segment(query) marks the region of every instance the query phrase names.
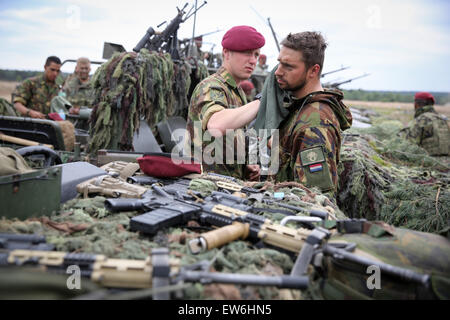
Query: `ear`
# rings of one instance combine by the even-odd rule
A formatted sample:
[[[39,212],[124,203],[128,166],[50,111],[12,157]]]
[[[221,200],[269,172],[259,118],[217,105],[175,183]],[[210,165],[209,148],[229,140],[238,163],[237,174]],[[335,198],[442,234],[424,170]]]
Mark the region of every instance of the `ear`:
[[[316,64],[311,67],[310,68],[308,71],[308,76],[312,78],[319,78],[320,66],[317,64]]]
[[[223,50],[222,54],[224,58],[224,60],[228,60],[230,54],[230,50],[226,48],[223,48]]]

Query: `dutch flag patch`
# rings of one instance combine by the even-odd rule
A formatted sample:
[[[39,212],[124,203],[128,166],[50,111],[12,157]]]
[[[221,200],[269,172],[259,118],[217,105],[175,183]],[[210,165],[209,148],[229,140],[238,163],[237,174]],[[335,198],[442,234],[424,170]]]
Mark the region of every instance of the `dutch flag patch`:
[[[314,164],[309,166],[309,168],[310,172],[314,172],[321,171],[323,169],[322,164],[318,163],[319,164]]]

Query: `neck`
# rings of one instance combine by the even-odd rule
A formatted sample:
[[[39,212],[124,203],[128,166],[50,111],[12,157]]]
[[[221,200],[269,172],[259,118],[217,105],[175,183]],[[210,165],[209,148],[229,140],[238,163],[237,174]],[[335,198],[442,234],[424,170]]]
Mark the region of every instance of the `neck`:
[[[313,92],[319,91],[323,91],[323,88],[319,80],[313,80],[315,81],[311,81],[307,82],[304,87],[298,90],[293,93],[296,98],[302,98]]]

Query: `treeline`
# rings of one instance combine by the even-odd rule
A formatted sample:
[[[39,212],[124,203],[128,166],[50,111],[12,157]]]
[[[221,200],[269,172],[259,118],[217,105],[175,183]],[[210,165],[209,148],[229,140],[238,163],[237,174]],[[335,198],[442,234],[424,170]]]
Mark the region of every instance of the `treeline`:
[[[351,100],[370,101],[393,102],[398,102],[413,103],[416,91],[368,91],[359,89],[357,90],[342,90],[344,94],[345,99]],[[443,105],[450,102],[450,93],[444,92],[430,92],[435,98],[436,104]]]
[[[20,82],[28,78],[36,76],[43,73],[43,71],[30,71],[14,70],[10,70],[0,69],[0,80],[7,81],[15,81]],[[68,73],[61,73],[62,77],[67,77]]]
[[[346,99],[350,100],[371,101],[394,102],[398,102],[413,103],[415,91],[368,91],[359,89],[357,90],[342,90]],[[15,81],[20,82],[27,78],[41,74],[43,71],[32,71],[8,70],[0,69],[0,80],[7,81]],[[450,102],[450,93],[446,92],[431,92],[436,100],[436,104],[443,105]],[[61,73],[62,77],[65,78],[70,74],[67,73]]]

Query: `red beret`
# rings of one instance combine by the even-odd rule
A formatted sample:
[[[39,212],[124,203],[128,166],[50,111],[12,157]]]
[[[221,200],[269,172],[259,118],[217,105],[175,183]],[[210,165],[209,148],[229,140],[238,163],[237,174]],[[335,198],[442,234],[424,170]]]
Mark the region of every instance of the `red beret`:
[[[260,54],[259,58],[262,59],[262,58],[266,59],[266,55],[264,54]]]
[[[265,42],[265,38],[254,28],[249,26],[235,26],[226,32],[222,40],[222,47],[234,51],[242,51],[258,49],[264,46]]]
[[[247,80],[245,80],[241,82],[240,85],[243,90],[246,94],[250,94],[252,89],[254,89],[254,86],[252,82]]]
[[[427,92],[417,92],[415,95],[414,99],[417,100],[428,100],[428,99],[432,100],[432,101],[434,105],[435,101],[434,96]]]

